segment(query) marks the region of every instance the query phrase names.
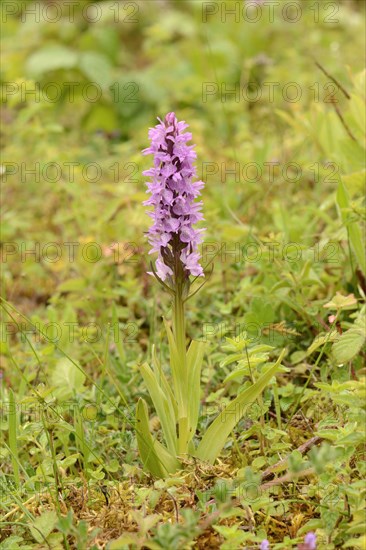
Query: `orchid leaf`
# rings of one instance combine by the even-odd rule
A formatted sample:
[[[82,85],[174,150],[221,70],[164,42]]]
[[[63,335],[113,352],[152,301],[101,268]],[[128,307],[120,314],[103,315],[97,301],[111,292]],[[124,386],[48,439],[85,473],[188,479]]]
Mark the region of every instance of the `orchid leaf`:
[[[162,389],[168,398],[169,397],[171,403],[174,411],[175,420],[177,419],[178,411],[177,407],[177,403],[171,387],[166,377],[157,355],[155,345],[152,348],[152,360],[155,376],[157,380],[159,385]]]
[[[165,319],[164,320],[164,324],[168,338],[169,346],[170,358],[173,381],[174,388],[174,392],[177,400],[178,406],[178,417],[187,417],[186,405],[186,401],[184,393],[185,385],[185,375],[182,364],[183,358],[180,358],[178,352],[173,333]]]
[[[213,464],[219,455],[225,444],[229,436],[250,405],[255,401],[272,378],[280,368],[282,359],[285,353],[285,349],[276,362],[249,388],[241,393],[234,399],[225,408],[215,419],[209,427],[206,432],[197,448],[196,457],[203,461]]]
[[[147,363],[144,363],[141,367],[141,371],[143,378],[148,390],[161,424],[165,439],[168,448],[174,455],[178,449],[176,445],[177,441],[176,431],[175,414],[170,398],[159,385],[155,375]]]
[[[174,472],[180,467],[179,461],[160,443],[155,439],[152,436],[149,429],[148,408],[146,402],[140,398],[137,405],[136,414],[137,430],[136,428],[137,442],[141,458],[145,468],[154,476],[162,478],[166,477],[167,474]]]

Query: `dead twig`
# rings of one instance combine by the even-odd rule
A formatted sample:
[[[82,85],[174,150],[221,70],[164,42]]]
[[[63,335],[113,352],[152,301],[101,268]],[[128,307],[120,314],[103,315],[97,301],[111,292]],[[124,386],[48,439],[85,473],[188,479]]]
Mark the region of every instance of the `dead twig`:
[[[349,94],[345,89],[331,74],[327,72],[324,68],[318,61],[314,59],[314,62],[317,67],[322,71],[324,75],[328,77],[334,84],[336,84],[343,93],[347,99],[351,99],[350,95]]]
[[[283,476],[267,482],[261,485],[260,488],[261,490],[265,490],[277,485],[281,485],[285,483],[289,483],[301,477],[305,477],[315,475],[315,471],[314,468],[309,468],[304,470],[297,473],[288,473]]]
[[[282,471],[286,469],[288,465],[288,458],[286,458],[271,466],[264,471],[261,478],[263,482],[276,473]],[[296,449],[302,454],[306,454],[314,445],[316,445],[324,439],[318,436],[314,436],[309,440],[305,442],[300,446]]]

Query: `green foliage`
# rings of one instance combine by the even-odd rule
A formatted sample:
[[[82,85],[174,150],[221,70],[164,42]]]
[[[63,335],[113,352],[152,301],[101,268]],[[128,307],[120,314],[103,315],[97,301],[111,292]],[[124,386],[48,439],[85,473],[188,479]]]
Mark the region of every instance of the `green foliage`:
[[[243,391],[224,408],[205,433],[196,451],[196,456],[202,460],[213,463],[224,446],[229,435],[250,406],[262,392],[266,386],[277,372],[279,371],[284,353],[284,351],[274,364],[267,364],[264,371],[256,382],[248,388]]]
[[[332,350],[333,355],[338,364],[343,364],[348,362],[355,358],[359,354],[365,343],[366,337],[366,324],[365,305],[360,312],[352,316],[356,318],[354,322],[349,329],[345,331],[333,345]]]

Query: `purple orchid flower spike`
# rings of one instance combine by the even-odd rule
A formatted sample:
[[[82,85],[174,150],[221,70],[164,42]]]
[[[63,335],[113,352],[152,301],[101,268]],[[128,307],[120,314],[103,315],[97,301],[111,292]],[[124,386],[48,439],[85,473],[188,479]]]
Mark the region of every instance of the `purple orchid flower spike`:
[[[143,203],[154,208],[147,213],[154,221],[148,232],[148,240],[152,248],[150,253],[158,252],[158,256],[154,272],[162,282],[167,280],[170,288],[174,288],[178,283],[183,286],[188,282],[191,275],[195,277],[204,275],[200,260],[200,255],[198,249],[204,229],[193,228],[195,224],[204,219],[201,212],[202,202],[195,202],[205,184],[201,181],[195,181],[197,174],[193,163],[196,157],[193,145],[186,145],[192,138],[191,133],[183,131],[189,126],[183,121],[178,121],[174,113],[168,113],[163,121],[158,119],[160,123],[149,130],[150,146],[142,152],[146,155],[154,154],[154,167],[144,171],[143,175],[150,177],[151,181],[146,184],[151,197]]]

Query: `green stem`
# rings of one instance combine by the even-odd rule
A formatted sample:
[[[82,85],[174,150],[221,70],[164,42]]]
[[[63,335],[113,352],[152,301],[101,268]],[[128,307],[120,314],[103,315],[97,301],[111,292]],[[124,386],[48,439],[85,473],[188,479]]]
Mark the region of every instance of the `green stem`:
[[[278,390],[276,383],[273,386],[273,392],[277,421],[277,425],[279,430],[283,430],[282,429],[281,410],[280,405]]]
[[[182,398],[178,412],[178,450],[179,454],[185,454],[188,450],[188,391],[187,374],[186,351],[185,318],[185,309],[182,290],[182,281],[178,279],[176,283],[176,288],[173,305],[173,333],[179,357],[179,367],[181,370],[180,380],[182,381],[181,394]]]
[[[186,367],[186,363],[185,324],[185,308],[183,299],[182,294],[182,287],[178,282],[177,286],[176,291],[174,298],[173,311],[173,332],[182,366]]]
[[[14,395],[12,390],[10,388],[9,393],[9,437],[9,446],[11,453],[11,458],[14,474],[14,478],[17,489],[20,485],[19,459],[18,450],[18,443],[17,426],[18,422],[17,415],[17,409]]]
[[[265,453],[265,438],[263,433],[265,426],[265,422],[263,413],[264,407],[264,405],[262,393],[260,393],[257,399],[257,402],[259,406],[261,411],[260,422],[261,426],[261,430],[259,434],[259,441],[262,455],[266,454]],[[247,359],[249,369],[250,377],[253,385],[256,381],[251,368],[248,351],[247,346],[245,346],[246,359]]]

